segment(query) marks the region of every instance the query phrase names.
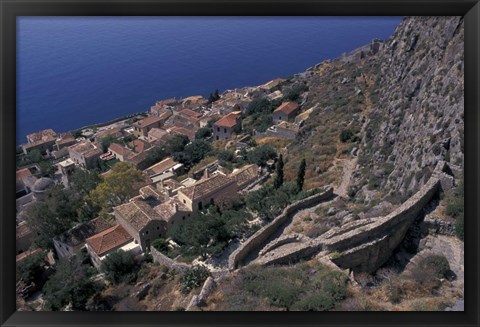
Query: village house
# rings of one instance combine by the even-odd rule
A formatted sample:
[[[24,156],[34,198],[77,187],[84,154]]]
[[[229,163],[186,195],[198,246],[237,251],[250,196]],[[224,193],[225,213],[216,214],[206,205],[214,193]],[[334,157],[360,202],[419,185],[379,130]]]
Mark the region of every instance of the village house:
[[[296,102],[288,101],[290,102],[285,102],[281,104],[278,108],[274,110],[273,115],[273,120],[274,124],[278,124],[281,121],[287,121],[291,120],[295,117],[297,112],[299,108],[299,106]]]
[[[113,208],[115,217],[117,221],[135,240],[141,247],[142,251],[149,253],[151,244],[154,240],[165,236],[167,222],[163,220],[159,213],[157,213],[147,201],[140,199],[134,199],[134,200]]]
[[[16,197],[17,199],[22,197],[30,193],[33,186],[37,179],[38,178],[34,177],[28,168],[24,168],[16,171]]]
[[[231,137],[233,133],[238,133],[241,129],[241,112],[232,112],[228,114],[213,124],[213,134],[214,140],[223,140]]]
[[[133,255],[137,255],[141,253],[141,250],[139,246],[129,234],[122,226],[118,224],[105,230],[86,239],[86,249],[89,254],[93,264],[98,269],[100,269],[103,260],[112,252],[119,250],[132,253]]]
[[[123,137],[123,134],[120,128],[111,128],[96,133],[95,136],[95,141],[101,143],[105,138],[110,137],[114,139],[119,139]]]
[[[116,143],[112,143],[107,150],[115,156],[115,158],[121,161],[125,161],[126,159],[135,155],[135,153],[130,149],[122,145]]]
[[[135,168],[139,170],[143,170],[147,168],[149,163],[149,158],[150,152],[155,148],[151,147],[140,153],[136,153],[132,156],[127,157],[124,161],[128,162],[134,165]]]
[[[181,108],[185,109],[186,108],[191,109],[195,109],[200,108],[206,105],[207,105],[208,101],[207,99],[200,95],[195,95],[197,96],[192,96],[185,98],[179,100],[179,101]]]
[[[107,229],[113,226],[102,218],[99,217],[78,225],[72,228],[64,233],[57,236],[53,238],[53,242],[58,258],[68,258],[79,253],[84,246],[86,239]]]
[[[199,126],[199,121],[203,114],[199,112],[194,111],[190,109],[183,109],[175,114],[174,117],[174,122],[173,120],[174,125],[181,127],[191,127],[198,128]]]
[[[62,176],[61,180],[66,189],[70,187],[70,180],[72,175],[75,170],[75,165],[74,161],[70,158],[66,159],[66,160],[59,162],[57,166],[58,166]]]
[[[160,117],[161,115],[165,115],[166,112],[169,112],[171,116],[171,111],[174,107],[178,105],[178,102],[176,98],[171,98],[169,99],[168,99],[157,101],[155,105],[150,108],[150,112],[152,116]]]
[[[57,139],[57,133],[51,129],[48,129],[27,135],[27,139],[28,143],[21,145],[23,151],[26,155],[35,150],[39,150],[43,154],[49,154],[49,152],[54,150],[54,146]]]
[[[148,142],[140,139],[136,139],[131,142],[128,143],[128,147],[132,149],[134,153],[141,153],[151,148],[153,146]]]
[[[287,79],[277,78],[276,78],[264,84],[259,86],[259,89],[261,89],[267,92],[272,92],[278,89],[282,82],[283,83]]]
[[[76,163],[74,164],[80,165],[87,169],[94,168],[99,158],[103,153],[102,148],[93,143],[85,140],[69,147],[68,146],[68,151],[70,158]]]
[[[235,170],[228,176],[234,179],[237,185],[238,190],[240,191],[254,182],[261,176],[261,171],[257,164],[251,164]]]
[[[134,129],[133,134],[140,138],[147,138],[148,136],[148,132],[153,128],[158,128],[162,126],[166,120],[164,117],[159,117],[151,116],[138,121],[132,124],[132,126]]]
[[[176,126],[174,126],[168,129],[168,131],[173,135],[182,135],[187,136],[190,141],[192,141],[195,139],[195,135],[197,128],[187,128]]]
[[[278,124],[270,127],[263,133],[257,132],[256,133],[257,136],[266,137],[273,137],[285,139],[295,139],[295,138],[298,133],[300,129],[300,125],[296,124],[297,123],[292,123],[285,121],[280,121]]]
[[[221,174],[216,174],[211,177],[207,174],[206,178],[199,181],[192,186],[183,188],[178,191],[178,200],[182,203],[191,211],[195,214],[204,209],[207,205],[214,204],[220,205],[237,195],[237,185],[234,178],[227,177]]]
[[[156,183],[155,177],[164,175],[164,178],[160,178],[157,180],[161,180],[176,176],[183,174],[184,170],[184,165],[175,161],[170,157],[169,157],[145,169],[145,173]]]
[[[35,239],[35,235],[24,220],[16,226],[16,253],[19,254],[27,251],[30,247]]]
[[[76,143],[76,140],[71,133],[67,132],[68,133],[63,133],[59,135],[58,136],[55,142],[55,149],[58,151],[62,150],[62,149],[67,147]]]
[[[172,136],[165,129],[159,128],[153,128],[147,133],[147,138],[150,143],[158,143],[162,144],[166,142]]]

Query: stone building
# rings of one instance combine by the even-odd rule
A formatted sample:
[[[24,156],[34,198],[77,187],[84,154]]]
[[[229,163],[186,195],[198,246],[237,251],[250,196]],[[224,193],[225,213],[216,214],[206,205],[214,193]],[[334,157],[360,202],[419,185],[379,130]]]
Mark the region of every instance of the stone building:
[[[136,244],[131,236],[122,226],[118,224],[105,230],[86,239],[85,245],[94,266],[98,269],[100,269],[103,260],[111,253],[118,250],[122,250],[126,252],[130,252],[136,255],[141,253],[141,250],[138,244]]]
[[[261,176],[261,171],[259,167],[255,164],[251,164],[235,170],[228,176],[234,179],[237,185],[238,190],[241,190],[247,186],[251,184]]]
[[[53,242],[58,258],[68,258],[74,255],[78,254],[85,245],[86,239],[107,229],[113,226],[102,218],[98,217],[89,221],[85,223],[80,224],[72,228],[64,233],[57,236],[53,238]]]
[[[207,173],[206,178],[199,181],[191,186],[183,188],[178,191],[178,200],[183,204],[191,211],[196,214],[210,204],[215,204],[220,205],[224,202],[236,196],[237,192],[237,185],[234,178],[227,177],[221,174],[216,174],[209,178]]]
[[[114,207],[114,213],[117,221],[136,241],[144,252],[149,252],[151,244],[154,240],[161,237],[165,237],[167,223],[162,218],[152,207],[147,201],[140,199],[136,199],[134,200],[116,207]]]
[[[102,149],[93,143],[85,140],[69,147],[68,146],[68,151],[70,158],[76,163],[74,164],[80,165],[87,169],[94,168],[99,158],[103,153]]]
[[[213,136],[214,140],[223,140],[231,137],[233,133],[238,133],[241,129],[241,112],[232,112],[221,118],[221,119],[214,123],[213,128]]]
[[[132,125],[134,129],[134,134],[138,137],[148,138],[148,132],[153,128],[159,128],[163,125],[167,118],[163,117],[159,117],[151,116],[138,121],[132,124]]]
[[[35,199],[40,200],[45,200],[47,196],[48,188],[54,185],[54,181],[50,178],[46,177],[41,177],[43,178],[40,178],[33,184],[32,191],[33,194]]]
[[[278,124],[281,121],[287,121],[291,120],[295,117],[297,112],[299,108],[299,106],[296,102],[288,101],[290,102],[285,102],[281,104],[278,108],[274,110],[273,115],[273,120],[274,124]]]
[[[54,150],[54,146],[57,139],[57,133],[51,129],[47,129],[38,132],[27,135],[27,143],[22,145],[22,149],[25,155],[30,153],[35,150],[39,150],[43,154],[48,154],[49,152]]]

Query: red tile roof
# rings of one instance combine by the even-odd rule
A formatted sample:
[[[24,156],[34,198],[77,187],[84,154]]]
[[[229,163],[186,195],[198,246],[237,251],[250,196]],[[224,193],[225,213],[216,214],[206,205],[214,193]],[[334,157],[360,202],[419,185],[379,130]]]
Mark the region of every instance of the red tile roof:
[[[32,175],[29,169],[27,168],[22,168],[24,169],[17,170],[16,173],[16,180],[21,180],[27,177],[32,176]]]
[[[144,152],[145,150],[150,148],[151,147],[150,143],[140,139],[137,139],[127,144],[131,147],[133,147],[135,152],[140,153]]]
[[[215,126],[226,127],[233,127],[236,125],[237,125],[238,118],[240,117],[240,113],[236,112],[232,112],[221,118],[221,119],[214,123]]]
[[[37,253],[40,253],[41,251],[41,249],[37,248],[38,249],[28,250],[27,251],[17,255],[16,258],[16,264],[20,263],[22,261],[28,257]]]
[[[198,118],[202,117],[203,114],[189,109],[184,109],[180,111],[180,115],[181,113],[182,115],[198,119]]]
[[[133,125],[141,128],[160,122],[164,120],[160,117],[157,117],[151,116],[138,121],[131,125]]]
[[[110,228],[87,239],[86,242],[91,249],[98,255],[101,256],[106,253],[112,250],[128,243],[132,241],[133,239],[121,225],[117,225]]]
[[[29,143],[32,143],[40,141],[47,141],[52,139],[56,137],[56,135],[57,135],[55,131],[51,129],[46,129],[38,132],[29,134],[27,135],[27,139]]]
[[[179,190],[179,192],[183,193],[186,197],[192,200],[198,199],[224,188],[235,182],[235,179],[219,174],[215,175],[215,176],[199,181],[193,185]]]
[[[167,170],[174,167],[178,163],[174,161],[171,157],[169,157],[149,167],[145,170],[147,174],[147,175],[151,176],[161,174]]]
[[[195,129],[189,129],[182,127],[176,126],[174,126],[169,129],[170,133],[184,135],[188,137],[190,141],[193,141],[195,137]]]
[[[274,112],[282,111],[283,112],[288,115],[292,113],[298,109],[299,107],[299,105],[297,103],[289,101],[290,102],[285,102],[280,105]]]
[[[134,152],[127,148],[121,145],[116,143],[112,143],[109,147],[108,150],[115,153],[115,154],[126,157],[129,157],[134,155]]]

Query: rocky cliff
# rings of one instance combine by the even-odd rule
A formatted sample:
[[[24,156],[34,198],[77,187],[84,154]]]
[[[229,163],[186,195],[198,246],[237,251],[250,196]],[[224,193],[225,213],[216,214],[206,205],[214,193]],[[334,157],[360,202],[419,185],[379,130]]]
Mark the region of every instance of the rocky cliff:
[[[376,177],[384,179],[378,184],[384,188],[404,194],[416,190],[428,180],[435,165],[441,159],[459,167],[463,166],[464,95],[463,70],[463,20],[459,17],[413,17],[404,19],[379,55],[380,73],[376,81],[371,111],[369,115],[362,155],[362,161]]]

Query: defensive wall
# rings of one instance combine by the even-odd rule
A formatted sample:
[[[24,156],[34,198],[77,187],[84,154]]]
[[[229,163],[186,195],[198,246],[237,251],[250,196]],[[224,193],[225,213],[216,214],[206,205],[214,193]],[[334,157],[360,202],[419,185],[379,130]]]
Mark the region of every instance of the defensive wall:
[[[252,251],[260,249],[265,243],[271,235],[275,233],[281,225],[282,225],[296,213],[300,210],[319,204],[320,202],[328,199],[333,196],[333,188],[329,187],[326,191],[316,194],[294,203],[288,206],[283,210],[282,214],[277,217],[271,222],[259,230],[241,245],[230,255],[228,263],[229,269],[236,269],[241,263]]]

